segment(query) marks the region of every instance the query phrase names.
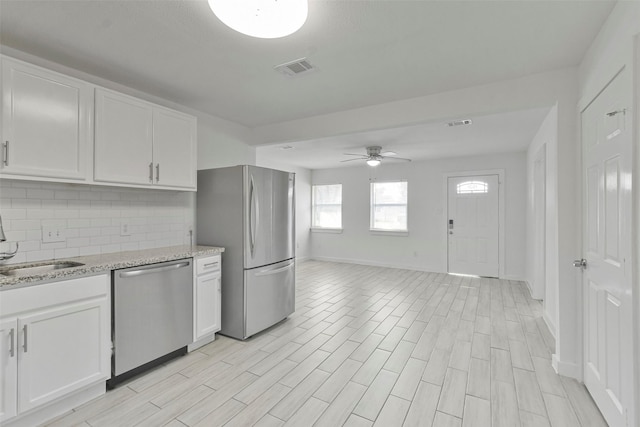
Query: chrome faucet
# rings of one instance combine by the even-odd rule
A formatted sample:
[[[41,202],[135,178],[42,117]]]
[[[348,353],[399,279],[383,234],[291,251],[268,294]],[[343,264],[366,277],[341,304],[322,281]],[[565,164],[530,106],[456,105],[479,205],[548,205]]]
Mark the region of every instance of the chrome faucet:
[[[19,244],[16,241],[16,249],[12,252],[0,252],[0,261],[6,260],[11,258],[15,256],[18,251]],[[7,240],[3,229],[1,215],[0,217],[0,242],[4,242]]]

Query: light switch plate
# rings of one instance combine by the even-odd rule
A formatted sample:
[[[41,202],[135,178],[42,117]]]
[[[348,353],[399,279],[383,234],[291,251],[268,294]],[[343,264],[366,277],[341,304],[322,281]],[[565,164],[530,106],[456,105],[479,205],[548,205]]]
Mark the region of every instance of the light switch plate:
[[[58,226],[42,226],[42,243],[62,242],[66,241],[66,229]]]

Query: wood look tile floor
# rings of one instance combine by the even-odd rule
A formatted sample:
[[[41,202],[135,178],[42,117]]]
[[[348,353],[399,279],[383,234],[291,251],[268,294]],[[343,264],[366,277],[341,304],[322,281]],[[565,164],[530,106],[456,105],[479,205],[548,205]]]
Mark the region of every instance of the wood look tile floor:
[[[533,427],[607,426],[583,385],[554,373],[550,362],[554,341],[541,317],[541,303],[531,299],[525,284],[518,282],[306,260],[297,266],[296,312],[285,321],[243,343],[220,335],[213,343],[159,367],[54,420],[49,426],[246,426],[382,426]]]

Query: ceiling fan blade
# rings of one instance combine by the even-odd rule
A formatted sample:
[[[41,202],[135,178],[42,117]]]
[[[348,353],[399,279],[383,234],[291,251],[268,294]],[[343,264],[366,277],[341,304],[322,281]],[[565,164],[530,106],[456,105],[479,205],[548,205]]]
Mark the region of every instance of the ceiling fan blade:
[[[364,158],[359,158],[351,159],[343,160],[340,162],[348,162],[358,160],[363,160],[367,159],[366,157]]]
[[[411,161],[411,159],[405,158],[395,157],[386,156],[382,156],[383,159],[395,160],[406,161]]]
[[[365,158],[368,157],[362,154],[345,153],[343,153],[343,155],[358,156],[363,157],[361,158]]]
[[[388,151],[380,153],[380,155],[385,156],[397,156],[397,153],[393,151]]]

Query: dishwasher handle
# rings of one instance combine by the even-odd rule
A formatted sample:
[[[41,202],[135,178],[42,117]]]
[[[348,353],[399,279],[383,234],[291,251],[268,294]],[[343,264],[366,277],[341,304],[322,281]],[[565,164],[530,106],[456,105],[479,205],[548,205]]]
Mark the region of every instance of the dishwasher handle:
[[[157,273],[177,269],[187,267],[191,264],[187,261],[188,262],[183,262],[166,266],[157,267],[153,268],[148,268],[137,270],[121,272],[119,274],[119,278],[126,278],[144,275],[147,274]]]

